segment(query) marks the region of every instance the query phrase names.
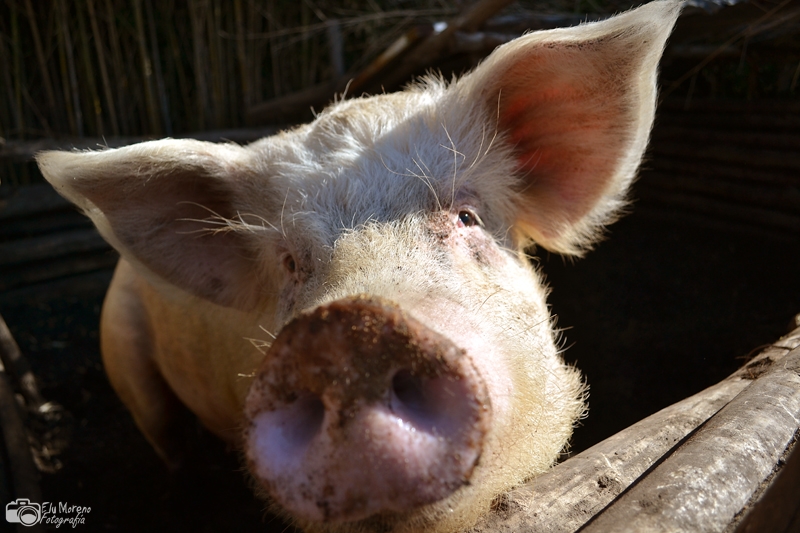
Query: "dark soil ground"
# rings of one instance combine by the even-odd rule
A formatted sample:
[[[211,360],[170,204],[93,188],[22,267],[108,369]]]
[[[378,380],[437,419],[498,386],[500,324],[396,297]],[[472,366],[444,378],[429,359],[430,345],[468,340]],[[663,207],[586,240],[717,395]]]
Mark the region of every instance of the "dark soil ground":
[[[589,416],[575,434],[572,451],[578,452],[659,409],[715,383],[739,367],[751,351],[780,337],[800,308],[799,237],[744,233],[675,216],[664,217],[642,204],[612,228],[609,238],[585,259],[572,263],[544,254],[538,259],[552,289],[551,304],[565,335],[566,358],[582,369],[591,388]],[[98,353],[97,326],[101,303],[110,272],[105,271],[60,282],[49,289],[26,289],[0,295],[0,311],[35,370],[45,397],[64,406],[75,420],[70,444],[60,457],[63,469],[40,477],[45,500],[92,507],[80,531],[214,532],[219,531],[293,531],[263,510],[263,504],[252,497],[235,454],[227,453],[221,444],[198,428],[195,455],[186,470],[169,475],[138,431],[106,380]]]

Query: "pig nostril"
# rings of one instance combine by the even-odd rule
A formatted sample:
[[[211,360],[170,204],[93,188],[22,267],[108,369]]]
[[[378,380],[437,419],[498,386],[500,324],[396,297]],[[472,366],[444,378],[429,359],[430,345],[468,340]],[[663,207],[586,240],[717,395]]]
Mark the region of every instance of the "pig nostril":
[[[419,429],[428,432],[437,433],[444,429],[443,424],[446,423],[442,410],[443,406],[438,397],[438,378],[424,378],[413,375],[409,370],[401,370],[396,373],[392,380],[392,409],[399,418]]]
[[[425,394],[422,379],[416,376],[412,375],[410,371],[404,370],[400,370],[394,377],[392,381],[392,390],[396,399],[407,409],[415,413],[424,414],[427,409]]]
[[[287,433],[287,437],[298,446],[304,446],[317,434],[322,425],[325,412],[324,404],[319,397],[310,393],[304,393],[299,396],[292,406],[291,410],[295,416],[294,420],[289,421],[291,429]]]
[[[317,396],[309,392],[303,392],[298,395],[296,399],[273,410],[264,411],[256,417],[256,430],[258,446],[266,455],[286,459],[302,455],[313,439],[319,432],[324,422],[325,410],[322,400]]]

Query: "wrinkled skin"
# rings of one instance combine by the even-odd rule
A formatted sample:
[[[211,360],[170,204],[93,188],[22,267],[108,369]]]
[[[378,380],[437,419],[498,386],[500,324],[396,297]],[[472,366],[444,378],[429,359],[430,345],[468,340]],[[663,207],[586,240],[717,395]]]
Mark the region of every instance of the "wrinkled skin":
[[[56,189],[83,209],[122,257],[108,292],[102,316],[102,352],[110,380],[147,438],[169,466],[181,464],[186,407],[212,431],[240,449],[255,485],[277,510],[310,531],[456,531],[474,523],[500,494],[551,466],[569,439],[574,422],[583,412],[584,388],[577,371],[562,363],[542,281],[523,251],[532,244],[576,256],[587,250],[621,205],[641,159],[653,121],[656,65],[681,5],[669,0],[658,2],[601,23],[528,35],[499,48],[477,70],[450,84],[432,79],[399,93],[342,101],[325,110],[314,122],[243,147],[184,140],[155,141],[115,150],[79,153],[49,152],[37,157],[43,173]]]

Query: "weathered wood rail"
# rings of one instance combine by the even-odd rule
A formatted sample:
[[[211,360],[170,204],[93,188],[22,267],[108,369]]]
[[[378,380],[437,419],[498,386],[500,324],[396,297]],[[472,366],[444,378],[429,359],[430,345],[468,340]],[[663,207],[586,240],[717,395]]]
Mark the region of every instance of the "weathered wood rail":
[[[55,192],[49,184],[36,184],[11,190],[5,198],[0,197],[0,292],[35,284],[71,275],[112,268],[118,257],[99,235],[89,220]]]
[[[776,342],[736,372],[718,384],[662,410],[564,462],[510,494],[498,506],[499,510],[474,529],[473,533],[504,532],[531,532],[566,533],[699,531],[718,532],[770,531],[776,533],[800,531],[800,454],[795,447],[800,431],[800,327]]]
[[[649,153],[640,181],[636,184],[636,196],[649,208],[661,209],[677,217],[689,214],[724,223],[792,235],[800,235],[800,122],[800,105],[793,102],[731,102],[697,101],[686,107],[684,102],[670,100],[660,104]]]

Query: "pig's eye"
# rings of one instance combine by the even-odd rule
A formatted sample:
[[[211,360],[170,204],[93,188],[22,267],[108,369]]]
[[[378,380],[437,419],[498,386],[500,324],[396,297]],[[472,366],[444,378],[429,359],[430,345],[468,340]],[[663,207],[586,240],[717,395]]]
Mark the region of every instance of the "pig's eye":
[[[283,266],[286,271],[291,274],[295,274],[297,267],[296,262],[291,254],[285,254],[283,258]]]
[[[461,210],[458,214],[459,223],[465,227],[478,226],[482,225],[480,220],[475,213],[469,210]]]

